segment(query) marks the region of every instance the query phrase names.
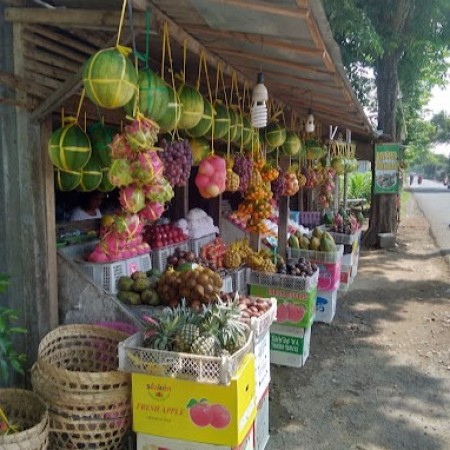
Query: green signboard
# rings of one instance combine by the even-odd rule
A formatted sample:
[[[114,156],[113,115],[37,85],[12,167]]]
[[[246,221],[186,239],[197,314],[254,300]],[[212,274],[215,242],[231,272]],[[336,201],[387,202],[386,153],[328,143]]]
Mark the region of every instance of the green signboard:
[[[399,177],[399,160],[400,146],[397,144],[375,144],[375,177],[374,194],[398,194],[400,186]]]

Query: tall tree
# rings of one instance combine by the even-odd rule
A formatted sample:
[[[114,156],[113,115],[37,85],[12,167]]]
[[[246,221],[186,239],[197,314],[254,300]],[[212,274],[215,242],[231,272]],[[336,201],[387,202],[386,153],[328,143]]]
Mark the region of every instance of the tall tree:
[[[362,101],[367,105],[370,101],[362,88],[367,85],[361,77],[359,68],[373,68],[375,77],[378,126],[391,142],[401,142],[407,129],[408,115],[417,113],[429,97],[432,85],[443,84],[448,66],[445,60],[450,42],[450,0],[324,0],[331,27],[336,40],[340,45],[343,56],[350,78]],[[364,243],[370,247],[377,245],[379,232],[396,232],[396,197],[392,195],[372,195],[370,224]]]

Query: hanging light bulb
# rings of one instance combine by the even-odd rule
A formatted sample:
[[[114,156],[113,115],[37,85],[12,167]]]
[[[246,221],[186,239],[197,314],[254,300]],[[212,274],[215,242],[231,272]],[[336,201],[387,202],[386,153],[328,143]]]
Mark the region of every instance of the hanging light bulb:
[[[262,128],[266,127],[267,123],[267,117],[268,113],[266,103],[268,100],[268,93],[267,89],[264,84],[264,76],[262,72],[258,72],[257,83],[253,90],[252,96],[251,119],[251,123],[254,128]]]
[[[314,116],[311,109],[309,109],[308,114],[306,119],[305,130],[308,133],[312,133],[315,131],[315,127]]]

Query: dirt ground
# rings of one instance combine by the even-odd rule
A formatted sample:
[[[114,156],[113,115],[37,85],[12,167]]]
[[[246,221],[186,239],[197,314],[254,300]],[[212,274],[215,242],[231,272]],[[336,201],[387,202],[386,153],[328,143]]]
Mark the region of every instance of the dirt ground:
[[[394,450],[398,449],[419,450],[450,450],[450,270],[430,236],[428,224],[411,196],[400,225],[398,247],[389,251],[363,252],[360,259],[358,275],[351,289],[344,295],[338,294],[337,315],[331,325],[315,324],[312,331],[310,358],[302,369],[272,366],[272,380],[270,390],[270,439],[267,450],[354,450]]]

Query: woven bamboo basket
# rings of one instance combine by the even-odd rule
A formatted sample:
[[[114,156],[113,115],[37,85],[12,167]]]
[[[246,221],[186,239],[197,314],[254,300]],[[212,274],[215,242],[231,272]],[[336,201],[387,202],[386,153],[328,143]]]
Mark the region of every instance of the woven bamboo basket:
[[[22,431],[4,436],[0,436],[0,448],[3,450],[44,450],[48,448],[49,436],[49,416],[45,406],[35,393],[20,389],[0,389],[0,406],[5,413],[10,423],[19,427]]]
[[[55,329],[44,337],[39,346],[37,360],[32,369],[32,383],[35,390],[48,406],[50,419],[50,446],[55,449],[90,449],[113,450],[122,448],[124,439],[131,427],[131,382],[130,375],[117,370],[119,365],[117,345],[129,335],[119,331],[99,326],[89,325],[66,325]]]

